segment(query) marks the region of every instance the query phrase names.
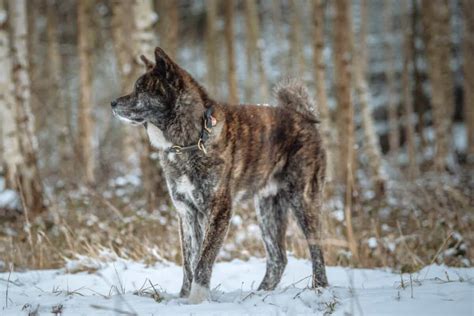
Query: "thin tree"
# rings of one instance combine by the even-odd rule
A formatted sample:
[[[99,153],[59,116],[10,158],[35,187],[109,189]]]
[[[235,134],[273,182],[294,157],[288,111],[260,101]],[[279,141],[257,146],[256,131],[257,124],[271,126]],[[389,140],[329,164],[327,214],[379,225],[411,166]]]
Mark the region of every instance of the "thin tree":
[[[120,76],[120,89],[122,94],[128,93],[133,90],[133,85],[136,79],[136,72],[133,71],[135,62],[134,47],[129,42],[130,40],[128,35],[134,32],[134,20],[127,18],[132,10],[132,1],[113,0],[111,4],[112,11],[111,26],[112,37]],[[137,146],[136,139],[139,135],[135,128],[126,124],[121,124],[121,128],[123,132],[122,152],[128,170],[136,168],[137,154],[139,151],[139,146]]]
[[[162,47],[167,53],[167,54],[173,58],[177,57],[178,44],[179,20],[179,9],[178,7],[179,1],[173,0],[165,0],[160,2],[160,9],[164,13],[160,15],[162,17],[161,22],[159,27],[159,31],[161,42]]]
[[[10,56],[10,43],[8,31],[8,16],[6,8],[6,0],[0,0],[0,14],[4,15],[4,19],[0,20],[0,69],[3,69],[0,73],[0,122],[3,150],[2,155],[5,171],[6,186],[10,188],[17,188],[16,179],[18,171],[17,169],[23,162],[18,140],[16,113],[16,105],[14,95],[14,87],[12,83],[12,62]]]
[[[153,4],[151,0],[137,0],[132,3],[133,23],[132,41],[134,49],[132,53],[132,71],[134,80],[144,73],[144,67],[139,58],[140,55],[150,55],[154,50],[154,41],[153,26],[155,22],[154,18],[155,16],[153,8]],[[142,128],[140,131],[140,167],[142,175],[144,191],[147,193],[147,202],[148,210],[151,211],[157,208],[159,198],[163,204],[167,204],[167,196],[162,175],[157,161],[152,157],[153,151],[145,132]]]
[[[450,12],[447,0],[423,0],[422,22],[425,34],[425,38],[426,52],[428,64],[428,75],[431,87],[431,99],[433,123],[435,134],[436,152],[435,150],[434,165],[435,169],[439,171],[444,171],[447,166],[450,149],[449,139],[450,135],[451,119],[454,111],[453,88],[452,76],[450,68],[451,55],[450,22]]]
[[[352,196],[354,181],[354,166],[355,162],[354,151],[354,115],[350,85],[352,77],[351,68],[352,58],[351,35],[352,31],[351,24],[350,2],[347,0],[337,0],[333,2],[335,6],[334,23],[333,27],[334,69],[335,74],[334,88],[337,92],[336,96],[338,109],[338,115],[340,118],[338,123],[340,144],[340,164],[338,168],[341,172],[340,177],[340,181],[344,184],[345,190],[344,200],[345,210],[345,216],[348,244],[353,256],[356,261],[358,260],[358,251],[352,224]]]
[[[425,79],[424,73],[419,64],[420,58],[424,55],[423,46],[417,44],[417,42],[420,37],[419,23],[420,17],[417,0],[412,0],[411,25],[411,50],[412,54],[413,76],[414,83],[413,92],[413,106],[418,118],[416,126],[416,132],[420,141],[417,149],[420,152],[424,152],[428,142],[423,132],[427,124],[426,119],[424,115],[425,109],[429,103],[429,101],[424,91],[423,87],[426,80]]]
[[[15,133],[18,143],[20,155],[14,153],[15,159],[9,162],[16,164],[15,166],[9,165],[13,169],[13,173],[9,170],[10,185],[20,193],[25,211],[37,214],[46,209],[44,201],[43,188],[37,165],[38,147],[35,130],[34,116],[31,109],[30,82],[28,71],[28,60],[27,32],[28,26],[25,0],[10,0],[8,6],[10,13],[10,24],[12,44],[11,46],[13,81],[15,87],[14,92],[14,105],[15,111],[14,115],[9,104],[5,108],[10,116],[13,114],[15,118]],[[6,73],[3,67],[1,72]],[[8,70],[8,61],[6,61],[6,65]],[[11,101],[6,97],[7,103]],[[10,141],[15,142],[15,140],[9,139]]]
[[[406,144],[408,159],[408,176],[413,179],[417,176],[419,172],[416,159],[415,128],[413,120],[414,116],[413,101],[412,95],[410,63],[413,61],[413,53],[411,49],[411,40],[412,36],[411,31],[411,27],[405,27],[403,38],[403,60],[402,83],[402,92],[404,113],[404,117],[406,140]],[[403,14],[404,25],[410,25],[410,12],[408,8],[408,0],[403,0],[404,16]]]
[[[291,14],[291,27],[289,39],[290,48],[289,51],[290,54],[289,59],[290,63],[289,67],[292,71],[302,77],[306,68],[305,65],[305,61],[303,51],[302,35],[303,29],[301,24],[302,18],[301,5],[301,1],[295,0],[289,0],[289,6]]]
[[[466,130],[468,142],[467,153],[469,163],[474,163],[474,58],[473,60],[474,52],[474,2],[469,0],[463,0],[462,5],[464,16],[464,28],[463,51],[463,56],[464,64],[463,62],[464,85],[464,105],[463,103],[466,126]]]
[[[398,153],[400,141],[400,136],[398,122],[399,122],[396,97],[395,64],[395,51],[391,39],[393,38],[394,28],[393,17],[391,14],[393,7],[393,3],[389,1],[385,1],[383,6],[384,28],[385,37],[384,46],[385,59],[387,60],[387,65],[385,68],[385,80],[387,89],[388,103],[388,113],[389,129],[388,133],[389,145],[389,154],[393,160]]]
[[[260,31],[259,22],[255,0],[245,0],[246,35],[247,70],[248,74],[246,78],[246,101],[249,102],[252,96],[254,87],[254,82],[252,74],[252,67],[255,62],[257,67],[258,79],[258,84],[260,95],[259,95],[261,102],[266,102],[268,99],[268,83],[265,69],[263,61],[263,53],[262,51],[264,43],[262,39],[260,39]]]
[[[384,193],[385,187],[385,179],[382,172],[382,161],[380,145],[375,130],[372,114],[369,106],[370,102],[370,93],[366,77],[368,61],[367,36],[367,23],[368,17],[367,0],[362,0],[361,5],[361,23],[357,46],[353,40],[351,40],[354,51],[353,69],[355,89],[359,100],[362,119],[362,124],[364,139],[364,144],[363,148],[368,160],[369,165],[371,182],[373,183],[376,193],[379,196]]]
[[[328,105],[326,87],[326,68],[323,56],[324,44],[324,29],[326,6],[326,2],[323,0],[317,0],[313,2],[313,27],[314,31],[313,38],[313,48],[314,78],[316,89],[316,96],[321,122],[322,138],[327,151],[326,184],[326,193],[329,197],[332,194],[333,188],[335,160],[337,156],[334,152],[336,146],[334,137],[331,131],[331,119]]]
[[[218,81],[219,67],[217,55],[218,53],[216,36],[217,36],[216,28],[217,10],[217,4],[216,0],[206,0],[206,41],[207,45],[206,50],[207,61],[208,87],[209,91],[212,95],[216,95],[217,91]]]
[[[92,51],[90,33],[90,19],[92,4],[92,0],[82,0],[77,2],[77,15],[79,64],[80,94],[78,116],[78,145],[84,172],[83,179],[89,184],[94,184],[95,180],[94,165],[93,135],[92,98],[92,72],[91,65]]]
[[[227,53],[227,68],[228,94],[228,99],[231,104],[237,104],[239,99],[238,96],[237,80],[235,58],[235,47],[234,40],[235,36],[234,31],[234,0],[227,0],[225,3],[225,38]]]
[[[68,127],[68,113],[64,99],[63,88],[61,80],[62,63],[61,58],[59,42],[57,2],[56,0],[47,0],[47,53],[49,60],[48,66],[49,88],[50,99],[54,108],[58,110],[53,113],[57,113],[55,119],[57,123],[57,129],[55,132],[56,145],[57,143],[60,154],[60,159],[62,164],[67,163],[72,149],[68,141],[72,136]]]

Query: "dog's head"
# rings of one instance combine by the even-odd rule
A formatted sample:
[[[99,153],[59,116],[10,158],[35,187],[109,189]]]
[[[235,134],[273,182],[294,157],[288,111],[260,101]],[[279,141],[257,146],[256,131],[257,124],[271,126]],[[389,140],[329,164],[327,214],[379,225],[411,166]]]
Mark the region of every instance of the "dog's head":
[[[139,77],[136,82],[132,93],[121,97],[111,102],[113,113],[121,119],[131,124],[138,125],[146,122],[150,122],[162,130],[167,122],[175,115],[177,105],[182,99],[200,99],[200,87],[196,84],[189,74],[179,67],[160,47],[155,48],[155,64],[142,55],[140,57],[147,69],[146,73]]]

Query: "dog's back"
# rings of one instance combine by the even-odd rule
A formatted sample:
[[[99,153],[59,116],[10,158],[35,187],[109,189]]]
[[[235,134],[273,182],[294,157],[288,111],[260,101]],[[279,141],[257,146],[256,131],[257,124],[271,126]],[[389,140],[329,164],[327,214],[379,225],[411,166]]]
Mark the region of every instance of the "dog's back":
[[[317,172],[322,185],[325,163],[325,153],[318,130],[314,106],[303,84],[295,79],[279,85],[275,92],[278,101],[276,106],[238,105],[239,106],[225,105],[218,108],[224,113],[225,126],[221,136],[215,146],[216,152],[221,153],[224,160],[231,164],[231,179],[232,193],[240,198],[248,198],[260,190],[272,190],[277,183],[285,184],[288,177],[296,176],[290,168],[292,159],[301,159],[301,168],[308,164],[307,176]]]

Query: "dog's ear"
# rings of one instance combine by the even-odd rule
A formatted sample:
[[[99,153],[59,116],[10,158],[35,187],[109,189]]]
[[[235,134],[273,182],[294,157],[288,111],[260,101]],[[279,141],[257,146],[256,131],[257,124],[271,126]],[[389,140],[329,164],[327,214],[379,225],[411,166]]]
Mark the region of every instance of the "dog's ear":
[[[147,71],[149,71],[154,68],[155,64],[154,66],[153,62],[148,59],[143,55],[141,55],[140,58],[146,67]]]
[[[168,78],[176,74],[178,68],[179,68],[175,62],[164,52],[164,50],[159,47],[155,47],[155,61],[156,65],[155,68],[155,72],[159,75],[165,78]]]

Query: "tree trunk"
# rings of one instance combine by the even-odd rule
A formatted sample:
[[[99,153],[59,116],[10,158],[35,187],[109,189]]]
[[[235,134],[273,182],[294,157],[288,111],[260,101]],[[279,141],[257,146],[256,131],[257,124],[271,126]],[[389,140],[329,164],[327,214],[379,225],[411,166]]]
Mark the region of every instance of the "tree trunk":
[[[371,181],[374,187],[377,196],[383,195],[386,187],[381,165],[382,161],[380,145],[378,139],[375,129],[372,114],[369,106],[370,102],[370,92],[367,84],[366,75],[368,62],[367,41],[367,24],[368,19],[367,0],[362,0],[361,5],[361,20],[360,33],[357,41],[360,45],[356,45],[353,39],[353,33],[351,39],[354,56],[353,68],[355,89],[359,99],[362,119],[362,125],[364,137],[364,144],[363,148],[368,160]]]
[[[338,112],[340,119],[338,123],[340,144],[340,165],[338,169],[341,170],[340,178],[340,182],[345,185],[345,196],[344,194],[346,229],[347,227],[347,236],[350,249],[356,261],[358,260],[358,251],[351,220],[352,194],[354,179],[353,169],[355,161],[354,156],[354,115],[352,102],[350,85],[352,76],[351,69],[352,49],[350,39],[352,30],[351,26],[350,3],[348,0],[334,0],[335,10],[333,30],[335,81],[334,87],[337,92],[336,96],[338,107]]]
[[[324,43],[324,28],[326,4],[324,0],[317,0],[313,2],[313,22],[314,32],[313,36],[314,42],[313,41],[314,78],[316,90],[317,106],[320,113],[322,137],[327,153],[326,182],[326,195],[331,196],[333,191],[334,171],[336,155],[333,153],[336,147],[335,140],[331,132],[331,119],[327,100],[326,83],[326,71],[325,62],[323,57]]]
[[[134,26],[133,46],[134,50],[132,54],[132,68],[133,78],[137,79],[140,75],[144,73],[145,69],[139,58],[140,54],[149,55],[153,53],[154,49],[153,45],[154,41],[153,26],[154,22],[154,17],[153,4],[151,0],[137,0],[133,2],[132,7]],[[155,210],[158,206],[158,202],[164,204],[168,204],[167,196],[162,175],[154,153],[144,129],[140,129],[140,168],[142,173],[142,177],[144,189],[147,194],[147,204],[149,212]]]
[[[300,7],[301,2],[297,0],[289,0],[289,6],[291,14],[291,25],[289,42],[290,46],[289,52],[290,54],[289,59],[290,63],[289,67],[290,71],[298,76],[304,77],[304,73],[306,69],[305,65],[305,61],[303,52],[302,37],[302,29],[301,24],[302,16],[301,12]]]
[[[160,8],[164,13],[160,15],[162,18],[159,31],[162,48],[166,51],[168,55],[174,59],[177,57],[178,43],[179,19],[179,9],[178,7],[179,1],[173,0],[166,0],[161,2]]]
[[[94,184],[95,180],[94,165],[95,163],[93,145],[93,132],[92,99],[92,72],[91,65],[92,51],[90,33],[90,19],[92,3],[90,0],[82,0],[78,1],[77,14],[78,40],[79,61],[80,65],[79,73],[80,85],[80,93],[78,117],[78,130],[79,136],[78,143],[81,155],[81,160],[83,167],[83,179],[89,184]]]
[[[263,55],[262,51],[264,43],[260,37],[259,22],[255,0],[246,0],[245,3],[246,31],[246,40],[247,44],[246,48],[247,58],[247,67],[248,75],[245,81],[246,83],[246,102],[250,102],[252,95],[254,95],[253,91],[254,87],[252,73],[252,66],[254,62],[256,63],[258,76],[259,98],[259,103],[268,102],[268,84],[263,59]]]
[[[50,84],[49,88],[50,92],[50,97],[53,107],[58,110],[53,112],[56,113],[55,122],[57,126],[57,130],[55,132],[56,143],[59,151],[61,165],[67,164],[70,167],[69,161],[71,157],[72,148],[68,141],[71,137],[67,122],[68,122],[68,112],[66,108],[66,104],[63,92],[64,88],[61,82],[61,78],[62,64],[59,45],[58,22],[58,13],[56,7],[58,3],[54,0],[49,0],[47,3],[47,50],[49,59],[48,68],[48,73],[50,80]],[[67,167],[66,171],[71,171]]]
[[[385,79],[387,88],[388,102],[388,112],[389,130],[388,134],[389,144],[389,156],[396,162],[396,158],[398,154],[400,141],[400,136],[398,123],[399,121],[396,98],[395,71],[395,54],[393,46],[390,40],[394,32],[392,10],[394,8],[392,2],[388,1],[384,1],[384,23],[385,41],[384,43],[385,57],[387,61],[387,66],[385,69]]]
[[[469,0],[463,0],[462,5],[464,16],[464,28],[463,51],[463,56],[464,64],[463,62],[464,84],[464,102],[463,104],[466,130],[468,142],[467,153],[467,161],[472,164],[474,164],[474,58],[473,60],[474,52],[474,2]]]
[[[10,56],[10,41],[8,32],[6,2],[5,0],[0,0],[0,15],[4,15],[6,19],[0,20],[0,69],[3,69],[0,73],[0,124],[3,149],[2,155],[4,160],[2,163],[4,164],[6,185],[7,188],[17,188],[16,179],[16,175],[20,171],[16,169],[23,163],[22,155],[19,148],[16,114],[16,105],[14,95],[14,87],[12,81],[12,62]]]
[[[227,52],[227,61],[228,69],[227,73],[228,89],[228,97],[229,103],[233,104],[237,104],[239,102],[238,93],[237,83],[236,68],[235,60],[234,29],[234,0],[227,0],[225,3],[225,37]]]
[[[217,34],[216,29],[217,3],[216,0],[206,0],[206,31],[207,29],[206,36],[207,47],[206,49],[207,59],[208,89],[211,95],[215,97],[217,93],[218,89],[218,75],[219,71],[217,42],[216,35]]]
[[[38,147],[35,129],[34,116],[31,109],[30,100],[30,81],[28,73],[28,62],[27,31],[28,27],[26,9],[26,2],[23,0],[9,0],[11,37],[12,41],[12,63],[15,100],[16,131],[21,158],[21,162],[15,161],[17,163],[14,176],[9,176],[10,181],[14,181],[14,188],[20,193],[25,211],[36,214],[46,209],[43,196],[43,188],[37,166],[37,155]]]
[[[450,28],[449,20],[450,16],[449,8],[447,0],[425,0],[422,2],[423,6],[422,18],[424,29],[426,33],[426,52],[428,64],[428,74],[431,86],[431,98],[433,122],[435,133],[436,150],[434,160],[434,166],[436,170],[443,171],[446,169],[450,152],[449,147],[451,120],[454,111],[453,88],[452,76],[450,68],[451,55]]]
[[[413,65],[413,75],[414,79],[413,98],[414,103],[413,106],[418,118],[418,123],[416,126],[416,131],[420,141],[418,148],[418,152],[425,152],[425,148],[428,146],[428,142],[424,134],[425,127],[427,126],[425,117],[424,116],[425,110],[428,106],[429,101],[424,91],[423,87],[425,80],[419,65],[419,56],[423,56],[423,52],[417,45],[417,41],[419,37],[419,17],[418,0],[412,0],[411,27],[411,46]]]
[[[412,97],[410,64],[413,58],[413,54],[411,48],[411,28],[407,26],[410,25],[410,12],[408,8],[408,0],[403,0],[404,8],[403,13],[405,23],[402,25],[406,25],[403,37],[403,64],[402,81],[404,117],[406,140],[406,144],[408,159],[408,176],[413,179],[417,176],[419,172],[416,159],[415,130],[414,123],[414,116],[413,101]]]
[[[117,59],[120,77],[121,89],[121,94],[128,94],[133,90],[133,86],[136,79],[136,74],[133,70],[135,62],[134,50],[133,46],[129,42],[128,34],[133,34],[134,28],[133,19],[127,18],[132,9],[132,1],[115,0],[110,3],[112,8],[111,29],[115,52]],[[122,151],[122,155],[125,159],[125,163],[128,170],[132,170],[137,166],[139,147],[136,140],[139,136],[136,128],[126,124],[120,124],[123,134]]]

